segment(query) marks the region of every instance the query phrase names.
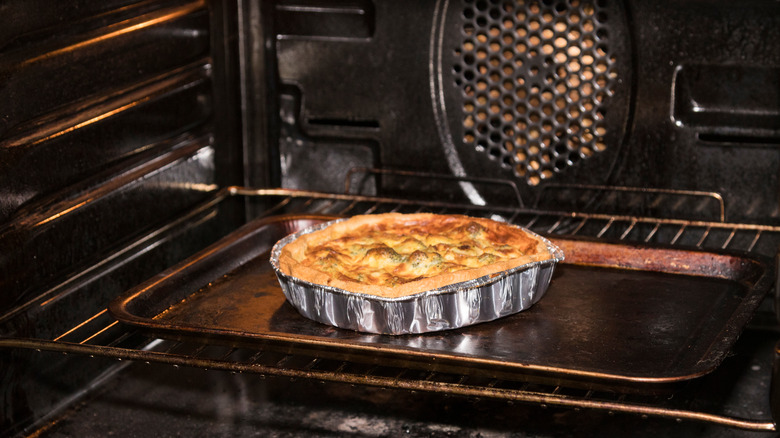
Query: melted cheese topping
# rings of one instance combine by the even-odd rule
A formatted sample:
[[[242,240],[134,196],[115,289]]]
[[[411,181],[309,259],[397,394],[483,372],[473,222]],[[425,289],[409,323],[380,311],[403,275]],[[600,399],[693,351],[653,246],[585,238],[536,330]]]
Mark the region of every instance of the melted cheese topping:
[[[539,243],[518,228],[499,223],[486,224],[484,219],[478,220],[461,216],[431,216],[428,220],[384,222],[362,225],[305,248],[303,259],[299,260],[300,264],[342,281],[391,287],[422,279],[459,271],[483,267],[500,262],[521,258],[536,250]]]

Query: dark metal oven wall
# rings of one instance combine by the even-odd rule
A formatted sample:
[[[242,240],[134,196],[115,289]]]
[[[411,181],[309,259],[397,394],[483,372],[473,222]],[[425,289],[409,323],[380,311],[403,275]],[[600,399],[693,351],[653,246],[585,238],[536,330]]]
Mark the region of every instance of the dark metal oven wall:
[[[198,226],[174,231],[182,238],[160,237],[159,228],[228,183],[241,183],[240,150],[234,134],[236,125],[234,97],[237,69],[228,72],[228,46],[234,43],[235,11],[203,1],[144,1],[116,0],[101,2],[11,1],[0,4],[3,25],[0,29],[0,273],[0,321],[3,336],[50,336],[104,307],[106,299],[178,260],[220,234],[218,223],[230,223],[226,215],[203,219]],[[2,431],[23,424],[49,411],[64,396],[83,387],[104,364],[80,364],[58,359],[44,363],[19,352],[0,354],[2,377]],[[60,302],[56,313],[27,312],[46,300]],[[15,317],[23,313],[46,323],[24,322]]]
[[[780,17],[776,4],[760,1],[742,2],[490,1],[486,0],[392,1],[327,1],[310,8],[306,1],[283,0],[268,8],[273,17],[270,41],[277,55],[280,88],[280,130],[281,184],[288,187],[343,190],[344,167],[400,168],[473,177],[498,177],[516,182],[525,200],[531,200],[549,187],[564,184],[604,184],[717,192],[725,197],[728,218],[773,223],[778,217],[777,146],[780,142]],[[420,183],[386,177],[377,184],[386,192],[418,190]],[[491,191],[475,189],[465,195],[469,202],[496,196]]]

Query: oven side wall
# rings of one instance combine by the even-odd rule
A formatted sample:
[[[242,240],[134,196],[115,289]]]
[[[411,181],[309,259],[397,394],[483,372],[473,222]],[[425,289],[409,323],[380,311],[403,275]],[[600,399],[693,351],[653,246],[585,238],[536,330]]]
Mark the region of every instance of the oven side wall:
[[[198,250],[242,222],[242,206],[202,214],[169,226],[229,184],[244,184],[237,32],[238,16],[235,3],[200,0],[127,0],[91,1],[11,0],[0,5],[0,151],[0,335],[56,339],[76,323],[102,313],[111,298]],[[1,387],[0,430],[14,431],[43,416],[73,393],[83,389],[110,364],[99,360],[83,362],[19,351],[0,351]]]

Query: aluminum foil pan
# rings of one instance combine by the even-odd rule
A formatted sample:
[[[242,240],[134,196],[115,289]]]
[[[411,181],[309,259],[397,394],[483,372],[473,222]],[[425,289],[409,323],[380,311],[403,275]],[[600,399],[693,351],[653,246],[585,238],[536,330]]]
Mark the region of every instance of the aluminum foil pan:
[[[283,247],[302,235],[320,230],[345,218],[309,227],[277,241],[272,250],[270,260],[287,300],[304,316],[318,322],[342,328],[371,333],[396,335],[425,333],[458,328],[489,321],[520,312],[530,307],[541,299],[548,287],[556,264],[564,259],[563,252],[549,241],[541,237],[554,257],[549,260],[529,263],[509,270],[404,297],[388,298],[346,291],[342,289],[308,282],[281,272],[278,261]]]

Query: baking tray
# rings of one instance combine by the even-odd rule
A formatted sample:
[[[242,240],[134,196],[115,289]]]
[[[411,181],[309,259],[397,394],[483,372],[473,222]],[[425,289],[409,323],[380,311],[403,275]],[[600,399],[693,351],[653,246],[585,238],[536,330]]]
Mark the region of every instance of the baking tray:
[[[545,297],[528,310],[495,321],[454,330],[416,335],[393,336],[362,333],[321,324],[303,317],[286,301],[268,259],[273,243],[291,233],[332,218],[313,216],[281,216],[250,222],[202,252],[111,301],[109,311],[118,320],[166,338],[209,340],[237,345],[262,343],[265,348],[280,348],[287,352],[317,355],[321,357],[475,375],[644,392],[666,392],[687,381],[709,373],[722,362],[772,283],[769,263],[746,255],[564,238],[550,239],[564,251],[565,261],[558,265]]]

